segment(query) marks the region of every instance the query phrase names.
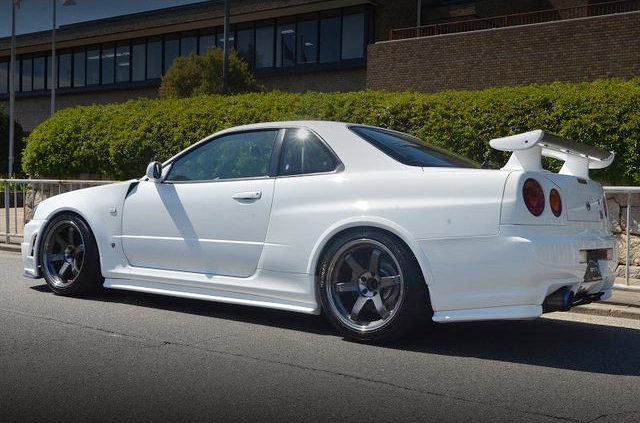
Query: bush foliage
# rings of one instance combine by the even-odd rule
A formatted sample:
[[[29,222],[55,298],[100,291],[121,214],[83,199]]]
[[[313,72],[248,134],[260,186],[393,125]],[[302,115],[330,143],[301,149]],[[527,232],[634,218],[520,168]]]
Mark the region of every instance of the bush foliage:
[[[430,143],[455,151],[480,162],[505,163],[507,155],[491,149],[488,143],[489,139],[539,128],[588,144],[616,152],[617,156],[612,166],[602,171],[592,171],[593,177],[609,184],[640,184],[640,78],[627,81],[607,80],[577,84],[554,83],[549,85],[492,89],[472,92],[454,91],[429,94],[411,92],[395,93],[373,91],[325,94],[321,93],[291,94],[278,92],[245,94],[233,96],[204,96],[187,99],[137,100],[115,105],[79,107],[60,111],[51,119],[38,126],[29,137],[23,160],[25,173],[41,177],[74,177],[84,173],[107,178],[132,178],[144,174],[146,164],[153,159],[162,161],[196,141],[216,131],[239,124],[294,119],[321,119],[362,123],[390,128],[411,133]]]
[[[161,97],[173,97],[182,98],[208,94],[223,94],[223,51],[219,48],[211,48],[205,56],[200,56],[193,53],[186,57],[177,57],[163,78],[159,91]],[[229,52],[229,93],[234,94],[258,91],[258,86],[248,66],[237,54],[232,48]]]
[[[9,129],[9,118],[2,110],[3,108],[0,102],[0,177],[6,177],[8,173]],[[14,158],[13,175],[9,176],[22,176],[22,169],[21,160],[22,152],[25,146],[24,143],[22,127],[16,122],[14,128]]]

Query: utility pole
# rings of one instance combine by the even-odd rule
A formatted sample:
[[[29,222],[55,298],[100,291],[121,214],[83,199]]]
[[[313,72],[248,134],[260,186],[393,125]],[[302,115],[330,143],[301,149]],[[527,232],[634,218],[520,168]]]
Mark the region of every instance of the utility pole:
[[[56,51],[56,0],[52,0],[52,52],[51,67],[52,65],[51,74],[52,75],[51,82],[51,117],[53,117],[55,113],[55,91],[57,83],[57,74]]]
[[[52,68],[51,73],[52,77],[51,82],[51,117],[53,117],[55,113],[56,105],[56,99],[55,95],[57,82],[57,69],[56,44],[56,0],[52,0],[52,57],[51,64]],[[74,0],[61,0],[62,6],[71,6],[76,4]]]
[[[15,13],[16,5],[18,8],[21,0],[12,0],[12,26],[11,41],[10,64],[9,84],[10,86],[9,129],[9,140],[8,163],[8,173],[7,178],[11,178],[13,173],[14,151],[15,123],[15,78],[16,68],[15,64],[16,60],[15,17],[16,11]],[[8,200],[8,193],[5,188],[5,208]]]
[[[229,14],[230,16],[229,8],[229,4],[230,0],[224,0],[224,34],[223,57],[223,93],[228,96],[229,90],[229,56]]]

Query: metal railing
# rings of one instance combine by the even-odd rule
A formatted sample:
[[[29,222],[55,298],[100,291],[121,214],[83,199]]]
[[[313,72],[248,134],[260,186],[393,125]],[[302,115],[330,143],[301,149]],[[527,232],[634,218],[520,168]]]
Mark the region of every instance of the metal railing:
[[[640,290],[640,287],[631,287],[629,280],[630,278],[631,245],[631,218],[632,198],[632,194],[640,194],[640,187],[625,187],[623,186],[619,187],[603,187],[606,194],[627,194],[626,221],[626,243],[625,266],[625,283],[624,287],[628,289],[634,288],[634,290]]]
[[[452,22],[415,27],[396,29],[390,30],[389,40],[398,40],[412,38],[483,30],[550,22],[588,17],[640,11],[640,0],[627,0],[623,1],[591,4],[580,6],[506,15],[477,19]]]
[[[13,243],[19,243],[22,239],[24,224],[33,217],[33,208],[41,201],[49,197],[66,192],[88,187],[106,184],[113,181],[77,180],[56,180],[34,179],[0,179],[0,217],[0,240],[8,244]]]

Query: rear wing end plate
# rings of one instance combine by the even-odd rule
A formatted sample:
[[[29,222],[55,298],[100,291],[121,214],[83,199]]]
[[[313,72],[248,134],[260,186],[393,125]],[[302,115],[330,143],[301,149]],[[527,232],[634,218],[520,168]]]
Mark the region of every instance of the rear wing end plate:
[[[601,169],[610,165],[615,157],[614,153],[581,143],[539,130],[514,135],[490,140],[491,148],[503,151],[511,151],[512,155],[507,163],[502,169],[507,170],[542,171],[541,158],[543,156],[562,160],[564,163],[559,173],[584,178],[589,178],[589,169]]]

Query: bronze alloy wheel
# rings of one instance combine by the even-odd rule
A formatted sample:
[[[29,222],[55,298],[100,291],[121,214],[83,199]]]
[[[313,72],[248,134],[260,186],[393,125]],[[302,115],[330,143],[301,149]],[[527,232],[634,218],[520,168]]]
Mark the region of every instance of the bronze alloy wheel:
[[[420,322],[426,322],[431,312],[427,287],[417,262],[410,249],[397,237],[385,231],[372,228],[361,228],[348,231],[335,238],[326,249],[319,265],[318,286],[318,296],[325,314],[331,323],[347,338],[360,341],[371,342],[385,341],[400,337],[408,333]]]
[[[95,290],[101,286],[103,280],[99,266],[99,255],[94,236],[85,221],[75,214],[66,213],[54,217],[44,230],[39,251],[39,258],[44,278],[51,290],[58,294],[71,295],[86,293]]]

